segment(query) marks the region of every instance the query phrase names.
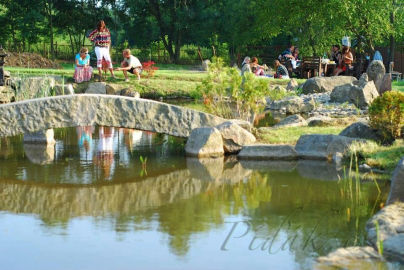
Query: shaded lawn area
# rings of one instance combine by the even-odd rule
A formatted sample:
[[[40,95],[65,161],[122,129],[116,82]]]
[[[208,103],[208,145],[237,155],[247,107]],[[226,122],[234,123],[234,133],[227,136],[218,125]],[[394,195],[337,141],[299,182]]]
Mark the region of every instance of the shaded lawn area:
[[[258,134],[258,139],[257,137],[259,143],[276,144],[290,144],[295,145],[301,135],[310,134],[333,134],[337,135],[347,126],[343,126],[339,126],[317,127],[294,127],[276,128],[266,129],[263,131],[260,130]]]

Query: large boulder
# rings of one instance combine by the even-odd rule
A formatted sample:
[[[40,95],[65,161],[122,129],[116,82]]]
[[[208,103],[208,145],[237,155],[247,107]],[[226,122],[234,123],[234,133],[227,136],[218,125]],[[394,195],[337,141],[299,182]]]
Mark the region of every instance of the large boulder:
[[[301,116],[299,114],[295,114],[287,117],[275,125],[274,124],[274,128],[287,127],[291,127],[306,126],[308,125],[307,121]]]
[[[315,109],[315,103],[313,98],[309,98],[305,99],[300,97],[294,96],[280,100],[274,101],[267,100],[268,104],[267,109],[272,110],[278,111],[282,111],[288,114],[294,114],[301,113],[310,112]]]
[[[383,139],[380,133],[376,130],[370,127],[368,123],[360,121],[352,124],[344,129],[339,135],[348,137],[353,138],[357,138],[369,140],[380,141]]]
[[[383,78],[380,86],[378,90],[379,94],[381,95],[385,92],[393,90],[392,89],[392,82],[391,73],[386,73]]]
[[[391,179],[391,187],[388,199],[387,200],[387,204],[390,204],[395,202],[398,201],[404,202],[404,156],[399,162],[396,168],[393,173],[393,175]]]
[[[330,96],[332,102],[341,103],[349,102],[355,104],[359,108],[363,109],[369,106],[373,100],[379,96],[379,94],[373,82],[374,81],[364,81],[358,84],[347,84],[340,86],[335,87]]]
[[[396,202],[398,203],[391,204],[385,207],[381,210],[368,221],[366,225],[367,237],[371,244],[376,247],[380,240],[383,244],[383,256],[390,260],[396,261],[404,263],[404,203]]]
[[[125,88],[121,90],[120,93],[121,96],[126,96],[136,98],[140,98],[140,94],[136,91],[133,90],[129,88]]]
[[[357,80],[355,77],[347,76],[335,76],[331,77],[314,77],[309,79],[303,84],[302,89],[303,94],[311,94],[316,93],[331,92],[336,86],[340,86],[346,84],[350,84]]]
[[[16,78],[12,80],[12,85],[15,89],[15,97],[17,101],[45,97],[52,96],[52,92],[56,82],[55,78],[46,76],[44,77],[32,77]]]
[[[219,130],[213,127],[203,127],[197,128],[192,130],[190,136],[189,136],[185,147],[185,151],[188,156],[195,156],[200,158],[203,157],[219,157],[224,155],[224,151],[223,142],[222,136]]]
[[[311,117],[306,120],[308,124],[308,126],[313,127],[318,126],[322,127],[325,126],[329,126],[333,124],[335,119],[328,116],[314,116],[312,117]]]
[[[385,76],[386,71],[385,67],[382,61],[378,60],[373,60],[368,66],[367,70],[366,72],[368,76],[370,81],[373,81],[376,87],[377,91],[379,91],[381,85],[383,80],[384,74]]]
[[[105,94],[107,93],[106,88],[106,83],[104,82],[94,82],[89,84],[87,90],[84,92],[87,94]]]
[[[255,136],[248,131],[242,128],[234,122],[229,121],[221,124],[216,127],[222,135],[223,140],[223,144],[225,153],[236,153],[241,150],[242,146],[254,143],[256,140]]]
[[[297,79],[292,78],[289,82],[286,88],[286,90],[291,91],[293,91],[297,89],[299,85],[297,81],[295,80]]]
[[[315,134],[311,135],[302,135],[297,142],[295,148],[300,158],[306,159],[329,160],[333,160],[338,153],[344,154],[352,143],[358,139],[349,138],[349,137],[334,135],[324,135]]]
[[[240,152],[237,157],[240,159],[255,160],[296,160],[298,156],[297,157],[297,153],[292,145],[247,145],[249,146],[244,146]]]

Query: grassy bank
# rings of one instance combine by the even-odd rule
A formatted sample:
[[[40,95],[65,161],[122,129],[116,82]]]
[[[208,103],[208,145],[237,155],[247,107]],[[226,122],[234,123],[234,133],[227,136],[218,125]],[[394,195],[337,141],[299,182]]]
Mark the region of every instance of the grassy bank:
[[[258,140],[260,143],[277,144],[296,144],[297,140],[299,139],[301,135],[312,134],[333,134],[337,135],[347,126],[330,126],[326,127],[288,127],[282,128],[260,129],[258,136]]]
[[[397,81],[399,82],[395,81],[392,84],[393,91],[394,90],[395,90],[399,91],[404,92],[404,80],[400,80],[402,81]]]
[[[380,169],[390,173],[394,170],[397,165],[398,161],[404,156],[404,140],[403,139],[399,140],[396,140],[393,145],[387,146],[378,145],[377,143],[370,141],[363,143],[358,143],[351,145],[350,152],[358,157],[359,164],[366,164],[374,168]]]

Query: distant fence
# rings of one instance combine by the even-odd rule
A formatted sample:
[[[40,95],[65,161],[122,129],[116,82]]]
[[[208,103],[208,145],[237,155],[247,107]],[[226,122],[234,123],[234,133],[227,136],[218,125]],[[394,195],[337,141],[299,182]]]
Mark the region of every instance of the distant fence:
[[[154,43],[150,46],[143,48],[131,48],[132,54],[138,57],[142,61],[152,60],[158,63],[170,63],[170,58],[168,53],[161,42],[157,43]],[[180,63],[192,65],[201,64],[201,61],[198,52],[198,48],[195,46],[184,45],[180,51]],[[34,45],[26,46],[24,50],[18,48],[20,47],[8,43],[5,48],[14,48],[13,50],[26,52],[37,53],[47,58],[51,58],[51,54],[50,43],[43,42]],[[63,44],[55,42],[54,44],[55,58],[59,60],[72,61],[74,60],[74,55],[79,52],[73,52],[70,44]],[[113,61],[119,63],[122,59],[122,49],[113,46],[111,49],[111,56]],[[211,48],[201,47],[200,49],[203,59],[210,59],[217,52]],[[91,51],[93,46],[86,46]],[[223,55],[216,55],[219,56]]]

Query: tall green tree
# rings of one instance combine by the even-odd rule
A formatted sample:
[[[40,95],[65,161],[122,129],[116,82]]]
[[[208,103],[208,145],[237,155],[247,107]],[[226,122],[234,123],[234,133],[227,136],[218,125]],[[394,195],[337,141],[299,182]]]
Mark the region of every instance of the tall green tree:
[[[216,15],[214,7],[215,1],[211,0],[168,0],[164,1],[158,0],[125,0],[129,15],[136,24],[132,26],[138,32],[149,33],[148,40],[161,40],[170,57],[171,61],[177,63],[180,57],[180,48],[185,44],[206,42],[212,35],[212,29],[214,29],[213,18]],[[147,36],[142,33],[137,36]],[[143,30],[142,26],[148,28]]]

